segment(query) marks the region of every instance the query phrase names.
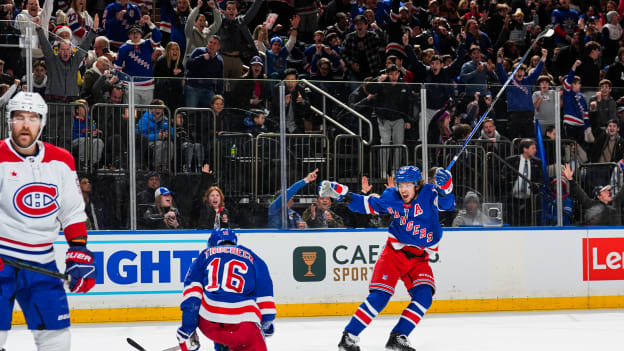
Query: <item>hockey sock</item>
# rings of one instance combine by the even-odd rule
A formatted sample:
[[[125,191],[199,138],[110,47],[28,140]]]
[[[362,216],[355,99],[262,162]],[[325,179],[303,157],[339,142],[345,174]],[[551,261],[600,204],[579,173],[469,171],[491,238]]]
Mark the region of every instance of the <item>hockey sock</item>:
[[[376,290],[372,290],[365,301],[361,304],[347,325],[345,330],[350,333],[357,336],[367,327],[378,314],[386,306],[390,299],[391,295],[381,291]]]
[[[412,301],[403,312],[397,324],[392,331],[394,332],[398,332],[403,335],[409,335],[424,316],[424,315],[432,303],[432,288],[428,285],[419,285],[409,290]]]

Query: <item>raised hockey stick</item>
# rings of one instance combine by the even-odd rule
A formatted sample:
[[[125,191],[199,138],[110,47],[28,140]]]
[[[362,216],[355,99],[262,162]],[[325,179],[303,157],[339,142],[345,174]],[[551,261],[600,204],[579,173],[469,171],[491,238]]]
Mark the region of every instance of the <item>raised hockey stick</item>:
[[[507,80],[497,94],[495,98],[481,117],[478,122],[473,129],[464,142],[461,149],[459,151],[453,158],[445,170],[449,171],[453,166],[459,157],[463,152],[472,138],[494,106],[497,101],[511,81],[517,71],[528,56],[536,43],[541,39],[547,37],[551,37],[554,33],[552,25],[548,25],[545,30],[538,35],[516,66],[512,73],[508,76]]]
[[[61,279],[67,283],[70,283],[71,277],[69,274],[63,273],[32,265],[22,262],[2,257],[2,261],[7,265],[12,266],[16,268],[24,269],[43,274],[49,276]]]
[[[131,338],[127,337],[126,340],[128,343],[129,344],[135,348],[140,351],[147,351],[147,350]],[[175,346],[168,348],[161,351],[171,351],[180,350],[179,346]]]

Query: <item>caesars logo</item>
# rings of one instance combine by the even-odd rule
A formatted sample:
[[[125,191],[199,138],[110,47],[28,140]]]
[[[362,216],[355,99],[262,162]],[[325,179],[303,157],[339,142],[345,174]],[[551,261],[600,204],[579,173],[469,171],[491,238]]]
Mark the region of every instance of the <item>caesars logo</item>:
[[[322,247],[314,246],[307,247],[299,247],[294,250],[293,255],[293,275],[296,281],[303,282],[315,282],[325,280],[326,272],[326,256],[325,251]]]

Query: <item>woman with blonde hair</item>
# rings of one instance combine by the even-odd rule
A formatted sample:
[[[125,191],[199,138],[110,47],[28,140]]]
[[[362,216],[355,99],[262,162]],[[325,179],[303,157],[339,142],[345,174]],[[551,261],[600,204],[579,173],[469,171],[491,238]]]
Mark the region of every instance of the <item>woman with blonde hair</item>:
[[[158,187],[154,193],[154,204],[149,206],[145,211],[139,222],[140,229],[180,229],[182,226],[182,219],[178,209],[175,207],[173,199],[173,194],[167,187]]]
[[[165,48],[165,54],[158,58],[154,67],[154,76],[156,81],[154,93],[154,98],[162,99],[172,112],[179,107],[184,105],[183,90],[183,80],[185,71],[183,66],[180,47],[176,42],[170,41]]]

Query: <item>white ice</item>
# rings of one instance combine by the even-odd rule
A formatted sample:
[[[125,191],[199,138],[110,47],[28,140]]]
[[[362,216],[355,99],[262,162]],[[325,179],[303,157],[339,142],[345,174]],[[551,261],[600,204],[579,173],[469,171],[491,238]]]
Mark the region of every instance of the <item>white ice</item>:
[[[543,312],[441,314],[430,314],[425,317],[410,337],[413,346],[419,351],[555,351],[622,350],[624,337],[624,310],[592,310],[588,311],[565,311]],[[93,324],[79,324],[72,326],[72,350],[102,351],[135,350],[126,343],[126,337],[131,337],[150,351],[159,351],[176,345],[175,332],[178,322],[160,322],[156,323]],[[350,317],[332,317],[328,318],[277,318],[275,335],[268,339],[268,349],[272,351],[319,351],[336,350],[341,333]],[[361,335],[360,345],[363,351],[383,350],[389,334],[399,316],[379,316]],[[5,347],[7,351],[22,351],[35,350],[30,332],[23,326],[17,326],[10,331],[8,341]],[[210,342],[202,336],[202,350],[213,350]]]

